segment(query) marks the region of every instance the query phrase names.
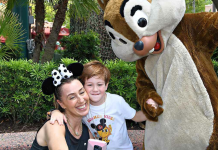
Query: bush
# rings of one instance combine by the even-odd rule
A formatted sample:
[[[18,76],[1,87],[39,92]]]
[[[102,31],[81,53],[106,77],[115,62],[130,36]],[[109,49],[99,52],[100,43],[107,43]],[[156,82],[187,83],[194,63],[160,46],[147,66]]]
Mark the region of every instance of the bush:
[[[53,108],[53,96],[44,95],[41,90],[41,85],[44,80],[51,75],[51,71],[56,68],[60,65],[53,62],[42,64],[33,63],[32,60],[19,60],[1,61],[0,59],[0,68],[1,72],[0,85],[0,117],[7,117],[15,122],[28,123],[46,119],[46,112]],[[135,63],[129,63],[119,60],[111,61],[104,62],[111,72],[111,78],[108,89],[108,92],[116,94],[123,96],[126,101],[135,109],[139,109],[138,105],[136,101],[136,91],[135,82],[136,78]],[[67,66],[71,63],[78,62],[74,60],[66,58],[60,60]],[[86,62],[89,60],[85,60]]]
[[[42,83],[47,77],[51,76],[51,71],[59,65],[52,62],[43,64],[43,65],[31,62],[32,60],[27,61],[25,60],[17,60],[19,61],[12,60],[9,61],[0,61],[1,78],[0,79],[0,117],[7,117],[16,122],[20,122],[25,123],[37,121],[41,120],[46,118],[46,112],[52,108],[54,108],[53,103],[53,96],[47,96],[42,93],[41,88]],[[71,60],[67,63],[72,63],[76,61]],[[67,65],[69,64],[64,64]]]
[[[0,59],[10,60],[11,59],[17,59],[21,57],[22,55],[22,49],[20,47],[16,46],[13,47],[13,49],[11,49],[7,46],[4,44],[0,43]]]
[[[218,78],[218,61],[212,60],[213,66],[214,64],[214,69],[216,73],[216,74]]]
[[[129,63],[118,59],[114,61],[110,60],[105,62],[106,67],[110,70],[111,74],[111,77],[108,88],[108,92],[122,96],[131,107],[137,110],[141,109],[140,108],[138,102],[137,104],[136,95],[136,85],[135,85],[137,74],[135,64],[135,62]]]
[[[212,57],[210,58],[213,60],[218,61],[218,46],[213,53]]]
[[[60,41],[62,46],[65,48],[64,52],[63,57],[68,58],[73,58],[81,62],[85,62],[83,61],[87,59],[89,60],[94,59],[98,59],[100,56],[100,49],[99,47],[100,43],[99,36],[97,33],[90,30],[88,33],[83,32],[80,34],[76,33],[73,35],[71,35],[63,37]]]

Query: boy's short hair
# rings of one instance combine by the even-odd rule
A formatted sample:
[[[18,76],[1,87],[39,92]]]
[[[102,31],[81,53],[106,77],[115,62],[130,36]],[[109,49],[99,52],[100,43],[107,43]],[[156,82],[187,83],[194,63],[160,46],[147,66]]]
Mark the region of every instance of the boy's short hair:
[[[84,67],[82,75],[81,74],[80,78],[83,83],[85,83],[85,79],[86,80],[93,77],[94,76],[98,76],[104,80],[106,84],[109,83],[110,77],[110,73],[109,69],[100,62],[95,60],[96,61],[92,61],[88,63],[84,64]]]

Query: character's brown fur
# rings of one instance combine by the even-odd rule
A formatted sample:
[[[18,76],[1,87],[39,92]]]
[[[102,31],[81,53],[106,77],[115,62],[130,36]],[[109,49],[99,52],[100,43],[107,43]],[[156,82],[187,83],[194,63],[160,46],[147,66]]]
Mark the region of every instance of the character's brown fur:
[[[213,52],[218,45],[218,13],[199,13],[197,14],[186,14],[180,23],[174,31],[174,34],[180,39],[187,49],[196,65],[196,66],[204,84],[209,94],[213,108],[214,114],[214,126],[213,133],[210,139],[210,144],[206,150],[218,150],[218,91],[217,93],[218,85],[218,79],[214,70],[213,63],[212,65],[211,58]],[[146,98],[150,98],[148,95],[154,94],[154,89],[147,76],[144,69],[145,58],[141,58],[143,59],[138,60],[136,65],[138,73],[136,84],[138,89],[137,92],[137,97],[138,101],[141,106],[144,113],[147,114],[146,108],[144,106],[144,102]],[[143,91],[151,91],[148,93],[146,93],[146,97]],[[156,117],[151,120],[157,120]]]
[[[218,79],[214,70],[213,65],[211,61],[211,57],[215,49],[218,45],[218,13],[196,13],[194,14],[186,14],[176,28],[173,33],[179,38],[189,52],[197,68],[206,89],[210,97],[214,113],[214,126],[212,135],[210,139],[210,143],[207,150],[218,150],[218,91],[217,93],[218,85]],[[160,105],[163,103],[161,97],[157,94],[155,89],[152,83],[148,77],[144,69],[146,57],[137,60],[136,67],[138,74],[136,83],[137,89],[137,99],[144,113],[150,120],[157,121],[159,115],[164,111],[160,106],[158,110],[153,109],[150,105],[146,104],[147,99],[151,98],[155,101]],[[123,17],[119,14],[120,7],[123,1],[121,0],[114,0],[111,2],[107,0],[107,8],[103,7],[105,10],[105,14],[104,19],[110,21],[115,30],[124,36],[128,39],[133,42],[137,41],[139,39],[132,29],[128,26]],[[118,9],[113,9],[116,7]]]
[[[109,20],[111,24],[114,28],[114,30],[118,31],[121,34],[131,41],[134,42],[136,42],[138,39],[138,37],[132,29],[127,25],[125,20],[120,14],[120,7],[123,1],[121,0],[114,0],[113,2],[109,1],[105,10],[104,16],[104,20]],[[112,16],[117,16],[115,17],[110,17]],[[114,10],[115,11],[110,11],[110,10]],[[127,31],[129,32],[126,32]]]
[[[202,80],[209,94],[213,108],[214,114],[214,126],[213,133],[210,140],[210,144],[208,148],[206,149],[211,150],[213,150],[218,149],[218,91],[217,93],[218,85],[218,79],[214,70],[214,69],[213,65],[211,61],[211,57],[214,51],[218,45],[218,13],[200,13],[198,14],[187,14],[180,23],[177,27],[174,33],[183,43],[186,47],[195,63]],[[195,44],[198,43],[197,45]]]

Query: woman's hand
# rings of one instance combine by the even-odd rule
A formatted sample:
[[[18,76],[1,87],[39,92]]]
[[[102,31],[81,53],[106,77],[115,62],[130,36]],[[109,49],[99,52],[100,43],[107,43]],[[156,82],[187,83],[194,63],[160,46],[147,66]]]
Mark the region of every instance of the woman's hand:
[[[63,120],[66,124],[67,123],[67,119],[65,115],[58,110],[53,110],[55,111],[52,111],[51,115],[50,124],[54,124],[55,122],[56,121],[57,121],[59,125],[63,125]]]

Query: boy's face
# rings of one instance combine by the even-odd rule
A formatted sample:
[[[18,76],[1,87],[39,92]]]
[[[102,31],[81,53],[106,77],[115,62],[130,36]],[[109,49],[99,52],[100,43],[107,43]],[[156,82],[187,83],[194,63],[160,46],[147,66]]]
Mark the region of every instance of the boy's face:
[[[85,81],[85,86],[84,84],[85,89],[88,94],[90,99],[90,103],[95,106],[98,106],[104,103],[105,101],[106,95],[105,91],[106,92],[108,85],[109,84],[105,84],[105,81],[101,78],[98,77],[98,76],[94,76],[86,80]]]

